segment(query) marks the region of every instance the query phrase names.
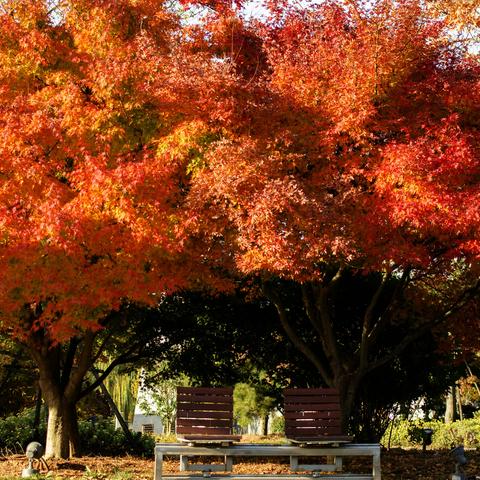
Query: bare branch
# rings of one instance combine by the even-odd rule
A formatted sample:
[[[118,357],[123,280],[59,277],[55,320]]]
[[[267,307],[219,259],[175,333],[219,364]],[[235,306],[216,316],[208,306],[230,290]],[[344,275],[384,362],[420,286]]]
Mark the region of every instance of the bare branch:
[[[384,291],[386,285],[391,277],[391,272],[385,272],[382,277],[382,279],[377,289],[373,295],[364,315],[360,345],[359,349],[360,369],[365,368],[368,360],[369,344],[369,335],[371,331],[371,327],[373,318],[373,313]]]
[[[441,315],[431,321],[426,322],[404,337],[402,341],[396,345],[390,353],[369,364],[366,371],[371,371],[387,363],[392,360],[397,356],[408,346],[414,341],[422,337],[426,332],[443,323],[450,317],[462,309],[474,296],[478,294],[480,287],[480,278],[469,288],[464,290],[462,294],[452,306]]]
[[[267,298],[269,298],[276,307],[280,321],[287,335],[297,349],[315,366],[327,385],[332,385],[332,378],[319,358],[300,336],[295,331],[288,320],[288,316],[280,298],[272,288],[264,282],[262,285],[262,289]]]
[[[332,319],[329,311],[328,296],[330,291],[340,280],[345,270],[343,267],[340,267],[332,279],[327,286],[318,283],[314,289],[316,301],[316,307],[320,315],[320,319],[323,331],[322,342],[325,352],[328,358],[334,362],[330,361],[331,364],[339,366],[344,364],[340,360],[340,356],[334,331]]]

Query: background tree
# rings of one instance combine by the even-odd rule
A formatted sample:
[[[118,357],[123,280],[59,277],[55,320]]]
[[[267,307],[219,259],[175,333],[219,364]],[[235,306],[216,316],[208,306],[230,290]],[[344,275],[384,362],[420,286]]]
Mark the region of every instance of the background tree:
[[[24,350],[17,344],[7,337],[0,336],[0,387],[3,392],[0,407],[0,417],[4,417],[15,414],[23,409],[34,407],[38,393],[38,383],[34,365]]]
[[[268,435],[268,417],[275,405],[275,398],[264,395],[261,390],[245,383],[239,383],[235,385],[234,394],[234,419],[242,429],[246,430],[251,423],[259,418],[262,420],[262,435]]]
[[[345,428],[368,375],[394,361],[411,344],[437,325],[459,317],[478,292],[479,196],[478,63],[461,45],[449,41],[445,24],[429,14],[421,2],[380,0],[375,2],[322,2],[304,7],[285,7],[272,10],[273,21],[256,30],[264,49],[257,57],[260,73],[248,75],[236,61],[236,48],[222,57],[237,73],[243,116],[210,128],[219,135],[196,163],[185,204],[190,249],[212,267],[212,274],[255,275],[265,296],[275,305],[281,323],[291,342],[311,361],[323,383],[340,389]],[[349,285],[369,285],[364,297],[352,299]],[[292,313],[292,290],[302,308],[301,318]],[[382,343],[387,331],[398,333],[389,349]],[[223,25],[232,11],[218,14],[217,25]],[[297,289],[283,290],[286,280],[296,283]],[[341,334],[348,331],[352,341],[344,342]],[[343,318],[351,318],[350,328]]]
[[[244,420],[242,427],[254,416],[264,416],[274,407],[283,409],[283,388],[290,386],[318,387],[324,384],[311,363],[288,340],[278,321],[274,305],[259,297],[245,296],[241,289],[236,294],[211,296],[195,292],[182,292],[166,298],[158,308],[150,310],[151,322],[162,327],[157,337],[169,342],[170,347],[152,356],[152,363],[146,362],[148,383],[155,386],[165,379],[174,378],[180,372],[187,374],[193,385],[234,385],[242,382],[245,393],[246,414],[238,413]],[[448,387],[460,374],[450,349],[446,349],[439,339],[448,333],[441,331],[435,336],[429,330],[410,345],[391,362],[365,376],[358,392],[355,408],[350,417],[350,429],[360,441],[381,438],[393,412],[401,406],[403,411],[408,411],[412,402],[420,397],[431,399],[441,398]],[[374,278],[355,276],[349,280],[345,280],[340,294],[350,300],[337,309],[336,325],[338,338],[347,355],[355,349],[363,319],[354,312],[362,310],[363,303],[376,287]],[[317,339],[312,336],[296,282],[282,282],[281,291],[290,293],[286,300],[291,318],[297,319],[296,328],[311,342]],[[411,312],[405,303],[403,320],[399,324],[384,331],[379,339],[380,355],[393,350],[408,324]],[[164,369],[155,375],[155,359],[161,359]],[[266,405],[262,409],[262,399],[267,399]]]
[[[141,390],[138,394],[143,396],[140,405],[147,415],[158,415],[162,421],[163,433],[169,435],[174,432],[177,409],[177,386],[188,386],[190,382],[187,376],[183,374],[153,382],[145,383],[145,372],[143,372]],[[165,376],[166,363],[162,362],[159,366],[160,371],[154,376],[158,377]]]

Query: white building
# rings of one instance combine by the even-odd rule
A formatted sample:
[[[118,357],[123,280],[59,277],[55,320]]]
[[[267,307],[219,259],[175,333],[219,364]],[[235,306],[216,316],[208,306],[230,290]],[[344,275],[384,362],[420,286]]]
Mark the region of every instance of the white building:
[[[149,413],[155,410],[155,405],[148,390],[142,387],[138,389],[138,391],[134,414],[132,423],[129,423],[129,429],[136,432],[147,433],[158,435],[163,434],[163,425],[160,416],[151,414]],[[116,428],[121,428],[116,418]]]

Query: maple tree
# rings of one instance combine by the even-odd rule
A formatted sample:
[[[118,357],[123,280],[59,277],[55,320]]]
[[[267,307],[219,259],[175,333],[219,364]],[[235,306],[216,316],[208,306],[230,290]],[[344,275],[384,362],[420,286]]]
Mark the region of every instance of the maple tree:
[[[253,42],[236,43],[223,58],[236,71],[238,84],[237,109],[243,113],[233,122],[217,121],[219,138],[211,144],[193,170],[185,206],[189,220],[190,248],[217,272],[222,268],[234,275],[254,276],[263,292],[277,308],[279,319],[292,342],[315,366],[324,383],[341,390],[343,423],[347,426],[361,384],[368,374],[390,361],[432,327],[460,315],[478,292],[480,204],[479,57],[448,37],[449,23],[430,13],[423,3],[412,0],[363,2],[324,1],[302,7],[271,1],[272,19],[250,27],[250,35],[261,38],[262,52],[257,54],[257,70],[246,69],[237,59],[254,58]],[[344,286],[347,279],[368,274],[377,282],[373,293],[350,310],[360,326],[344,344],[338,334],[338,310],[350,300]],[[297,282],[303,306],[303,317],[292,317],[288,296],[283,295],[281,279]],[[397,343],[387,352],[380,343],[381,332],[401,323]],[[225,15],[219,10],[216,26],[225,24]]]
[[[210,62],[206,53],[192,49],[194,42],[183,29],[179,16],[166,3],[150,0],[41,1],[33,0],[1,0],[0,9],[0,266],[3,275],[0,290],[0,329],[25,345],[39,369],[39,380],[49,413],[46,455],[66,457],[79,449],[75,407],[87,371],[105,348],[97,333],[109,327],[109,312],[118,310],[125,299],[154,305],[161,296],[187,283],[193,271],[181,261],[180,243],[175,239],[175,208],[181,196],[186,173],[176,157],[202,143],[204,132],[197,126],[209,105],[212,90],[219,94],[210,102],[222,104],[220,83],[228,85],[228,72],[223,65]]]

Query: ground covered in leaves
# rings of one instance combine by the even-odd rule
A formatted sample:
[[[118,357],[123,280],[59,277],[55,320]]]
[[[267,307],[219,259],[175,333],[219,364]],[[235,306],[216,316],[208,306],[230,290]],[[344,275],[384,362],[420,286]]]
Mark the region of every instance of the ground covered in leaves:
[[[68,479],[129,480],[152,480],[154,463],[152,458],[148,459],[126,456],[122,457],[82,457],[73,459],[69,461],[48,461],[49,472],[44,465],[41,469],[42,476],[54,480]],[[445,451],[429,451],[425,454],[417,450],[393,450],[382,452],[382,480],[448,480],[454,469],[454,463],[449,453]],[[272,463],[270,459],[258,459],[253,463],[251,459],[247,462],[239,462],[234,465],[234,473],[241,474],[251,473],[256,474],[262,473],[267,474],[288,473],[288,464],[278,462]],[[20,477],[22,469],[26,467],[25,457],[21,455],[10,455],[0,457],[0,479],[14,480]],[[351,462],[345,461],[345,470],[350,472],[369,473],[371,469],[370,459],[355,459]],[[472,450],[467,452],[469,463],[465,471],[468,476],[480,475],[480,453]],[[164,463],[164,474],[170,474],[178,473],[178,459],[167,459]]]

